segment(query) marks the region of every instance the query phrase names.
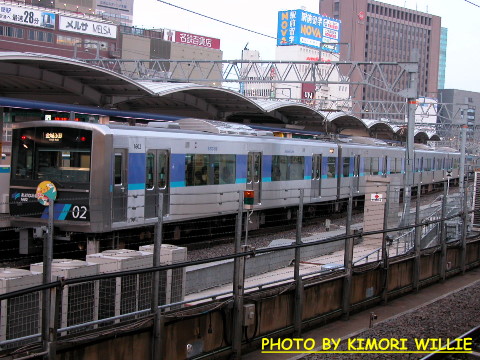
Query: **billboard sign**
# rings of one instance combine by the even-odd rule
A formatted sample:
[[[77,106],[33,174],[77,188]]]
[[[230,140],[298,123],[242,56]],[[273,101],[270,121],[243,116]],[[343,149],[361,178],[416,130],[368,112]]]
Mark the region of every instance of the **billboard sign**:
[[[220,39],[207,37],[205,36],[187,33],[173,30],[165,29],[164,32],[164,40],[189,45],[202,47],[214,49],[220,49]]]
[[[324,50],[339,54],[340,30],[341,21],[337,19],[333,19],[302,10],[278,11],[277,46],[302,45]]]
[[[59,27],[60,30],[72,32],[79,34],[84,34],[112,38],[116,38],[117,34],[117,26],[111,24],[96,22],[78,18],[67,17],[65,16],[60,16]]]
[[[0,20],[4,22],[10,23],[14,23],[20,25],[39,27],[51,29],[55,29],[55,21],[56,15],[55,13],[38,10],[22,7],[18,7],[5,4],[0,5]]]
[[[104,11],[108,13],[111,13],[116,11],[120,12],[125,15],[133,16],[133,0],[97,0],[97,8],[101,9],[101,10],[105,9]]]

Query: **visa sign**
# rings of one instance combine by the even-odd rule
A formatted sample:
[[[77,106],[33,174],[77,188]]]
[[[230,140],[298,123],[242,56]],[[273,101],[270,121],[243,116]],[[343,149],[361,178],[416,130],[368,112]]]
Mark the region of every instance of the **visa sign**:
[[[324,17],[318,14],[311,13],[303,10],[278,11],[277,46],[301,45],[316,48],[322,47],[322,50],[330,51],[335,53],[339,53],[339,45],[333,45],[340,42],[340,20]],[[334,43],[330,45],[326,43]]]

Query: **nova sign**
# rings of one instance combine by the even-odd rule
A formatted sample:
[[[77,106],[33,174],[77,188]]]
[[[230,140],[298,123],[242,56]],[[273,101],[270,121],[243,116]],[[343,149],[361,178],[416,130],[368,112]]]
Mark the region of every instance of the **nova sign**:
[[[290,10],[286,11],[278,11],[278,18],[277,46],[301,45],[316,48],[322,48],[322,50],[339,53],[340,32],[340,21],[336,19],[332,19],[302,10]]]

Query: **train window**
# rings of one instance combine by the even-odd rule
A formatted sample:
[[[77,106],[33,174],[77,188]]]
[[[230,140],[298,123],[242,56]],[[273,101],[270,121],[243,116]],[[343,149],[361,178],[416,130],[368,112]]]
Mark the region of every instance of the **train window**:
[[[146,189],[152,189],[154,186],[154,171],[155,155],[151,153],[148,153],[146,159]]]
[[[413,171],[418,172],[421,170],[422,166],[423,158],[418,158],[416,159],[415,160],[415,170]]]
[[[12,151],[12,169],[14,172],[17,179],[33,179],[33,146],[32,146],[24,141],[23,146],[19,146],[18,151]]]
[[[187,154],[185,159],[186,165],[185,169],[186,173],[186,186],[190,186],[205,185],[208,183],[208,155],[198,154]]]
[[[327,160],[327,178],[335,178],[336,176],[336,157],[328,157]]]
[[[166,169],[168,170],[168,158],[167,154],[164,152],[161,154],[159,154],[158,159],[158,165],[157,169],[158,173],[158,187],[162,189],[166,188],[167,184]]]
[[[426,159],[426,162],[425,171],[431,171],[433,169],[432,166],[432,159]]]
[[[272,181],[286,181],[287,179],[287,171],[288,165],[287,161],[287,156],[280,156],[274,155],[272,158],[272,175],[271,177]]]
[[[276,155],[272,157],[272,181],[279,181],[300,180],[304,180],[304,157],[298,156],[280,156]]]
[[[290,156],[292,157],[288,157],[289,163],[289,167],[288,180],[303,180],[304,178],[304,157],[298,156]]]
[[[14,130],[12,138],[12,172],[17,180],[43,180],[56,181],[62,184],[68,183],[87,184],[90,178],[91,154],[91,131],[51,127],[43,127],[41,128],[29,128]]]
[[[122,154],[118,153],[115,154],[114,165],[114,184],[117,185],[121,185],[122,183],[122,167],[123,163]]]
[[[77,182],[84,183],[89,181],[90,163],[90,153],[86,151],[68,151],[44,149],[39,149],[37,154],[38,164],[37,179],[43,179],[52,181],[55,180],[63,182]]]
[[[235,155],[210,155],[212,159],[212,162],[214,166],[214,178],[213,184],[235,184]]]
[[[379,158],[377,157],[372,157],[371,160],[371,174],[374,175],[378,175],[379,173]]]
[[[350,175],[350,163],[351,159],[350,157],[347,157],[343,158],[343,172],[342,176],[345,177],[349,177]]]
[[[395,174],[401,174],[402,172],[402,159],[400,158],[395,158],[395,165],[394,170]]]
[[[364,175],[371,175],[371,159],[370,157],[366,157],[364,160]]]
[[[235,183],[235,155],[221,155],[187,154],[185,159],[186,169],[186,186],[210,185],[217,184],[231,184]]]
[[[312,180],[318,180],[321,178],[321,174],[322,156],[320,155],[313,155],[312,164]]]

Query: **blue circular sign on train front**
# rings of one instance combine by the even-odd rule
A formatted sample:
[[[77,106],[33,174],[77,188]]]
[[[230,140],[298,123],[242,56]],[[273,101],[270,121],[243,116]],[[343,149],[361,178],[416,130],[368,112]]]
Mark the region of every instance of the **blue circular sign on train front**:
[[[40,203],[41,204],[45,206],[48,206],[50,200],[55,201],[57,196],[57,191],[55,185],[50,181],[42,181],[37,187],[36,194],[35,196]]]

